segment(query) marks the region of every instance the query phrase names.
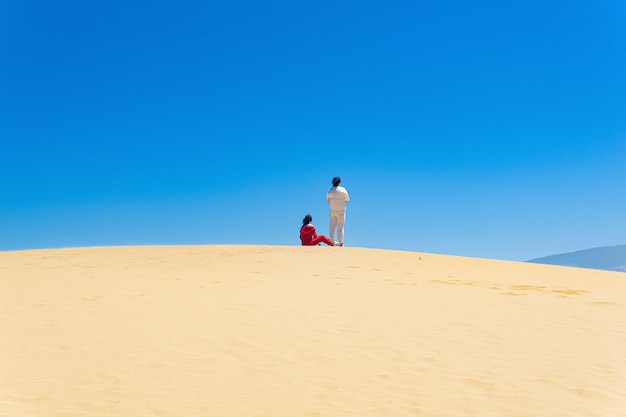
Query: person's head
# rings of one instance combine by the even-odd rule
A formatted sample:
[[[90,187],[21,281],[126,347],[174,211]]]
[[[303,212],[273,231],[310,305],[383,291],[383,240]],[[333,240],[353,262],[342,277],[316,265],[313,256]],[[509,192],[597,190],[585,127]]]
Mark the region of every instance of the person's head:
[[[333,186],[336,187],[340,185],[341,181],[340,177],[334,177],[332,181]]]
[[[311,223],[312,221],[312,216],[309,214],[308,214],[304,217],[303,221],[303,225],[307,225]]]

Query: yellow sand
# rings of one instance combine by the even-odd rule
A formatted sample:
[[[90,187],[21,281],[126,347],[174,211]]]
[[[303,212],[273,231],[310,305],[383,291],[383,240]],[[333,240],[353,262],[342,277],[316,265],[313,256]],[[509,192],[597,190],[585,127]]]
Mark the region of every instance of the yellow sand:
[[[177,247],[126,247],[0,252],[0,417],[176,416],[187,417],[406,416],[548,417],[567,416],[626,416],[626,274],[510,262],[359,248],[256,246],[185,246]]]

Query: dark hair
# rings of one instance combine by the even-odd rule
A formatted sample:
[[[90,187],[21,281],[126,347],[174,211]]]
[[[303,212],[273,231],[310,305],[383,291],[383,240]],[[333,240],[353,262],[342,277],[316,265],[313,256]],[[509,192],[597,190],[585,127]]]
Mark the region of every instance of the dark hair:
[[[342,182],[341,181],[340,177],[334,177],[332,181],[333,186],[335,187],[340,186],[338,185]]]
[[[312,219],[312,216],[309,214],[308,214],[304,217],[303,221],[303,225],[307,225],[311,223]]]

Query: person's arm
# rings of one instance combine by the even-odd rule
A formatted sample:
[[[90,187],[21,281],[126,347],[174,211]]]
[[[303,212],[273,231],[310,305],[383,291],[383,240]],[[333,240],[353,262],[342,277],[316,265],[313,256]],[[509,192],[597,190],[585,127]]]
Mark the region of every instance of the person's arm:
[[[345,192],[344,197],[346,202],[350,201],[350,200],[347,190],[345,190]]]

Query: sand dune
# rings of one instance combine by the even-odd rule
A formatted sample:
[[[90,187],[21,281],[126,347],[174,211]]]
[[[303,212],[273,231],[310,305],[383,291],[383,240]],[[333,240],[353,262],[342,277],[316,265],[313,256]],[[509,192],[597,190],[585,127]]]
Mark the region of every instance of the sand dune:
[[[626,275],[619,273],[418,253],[354,248],[255,246],[186,246],[178,247],[124,247],[0,252],[0,417],[215,416],[220,417],[369,416],[517,416],[626,416]]]

